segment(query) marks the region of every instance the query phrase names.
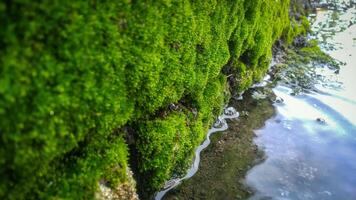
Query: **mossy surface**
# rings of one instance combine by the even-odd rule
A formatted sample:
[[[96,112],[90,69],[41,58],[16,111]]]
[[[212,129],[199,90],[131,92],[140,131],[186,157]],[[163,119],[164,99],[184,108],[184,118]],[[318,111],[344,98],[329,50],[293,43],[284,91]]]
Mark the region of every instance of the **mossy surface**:
[[[256,0],[234,1],[122,1],[118,2],[104,1],[41,1],[15,0],[0,2],[0,143],[0,199],[89,199],[93,197],[100,180],[104,180],[112,186],[125,180],[125,170],[129,157],[126,142],[122,139],[128,136],[119,128],[128,124],[134,124],[135,133],[133,148],[137,150],[138,176],[146,177],[145,185],[153,189],[159,188],[167,177],[190,156],[194,148],[203,138],[208,128],[226,100],[226,76],[220,72],[226,66],[226,74],[238,80],[229,90],[241,91],[260,78],[267,69],[271,54],[271,46],[290,26],[288,14],[289,0],[271,1]],[[175,110],[168,109],[172,103],[180,105],[181,109]],[[168,115],[159,115],[161,110]]]
[[[342,63],[338,61],[333,58],[328,54],[321,50],[316,40],[310,40],[305,47],[298,49],[297,50],[297,54],[299,54],[299,56],[304,58],[303,61],[305,63],[312,63],[324,65],[334,69],[340,69],[340,66]],[[289,60],[296,58],[294,57]]]
[[[251,89],[245,92],[243,96],[243,101],[239,100],[231,99],[229,105],[233,106],[241,111],[242,116],[237,120],[228,120],[229,129],[221,133],[216,133],[211,136],[212,143],[201,155],[201,161],[197,174],[190,179],[182,182],[176,189],[170,191],[163,199],[167,200],[186,199],[221,199],[222,196],[225,200],[235,199],[239,200],[248,199],[253,192],[245,186],[243,180],[248,170],[253,166],[263,160],[263,152],[259,151],[253,141],[254,135],[254,130],[263,126],[265,121],[275,113],[271,100],[275,99],[275,94],[269,94],[267,99],[257,100],[252,98],[254,92],[259,91],[265,93],[273,93],[270,88],[260,88],[258,89]]]
[[[292,47],[286,48],[285,57],[283,63],[278,64],[272,67],[271,75],[278,77],[275,79],[293,89],[293,96],[303,92],[317,91],[316,84],[328,79],[324,76],[320,75],[316,73],[316,69],[327,68],[337,74],[339,71],[340,67],[343,63],[333,58],[329,55],[320,49],[316,40],[310,40],[305,42],[305,45],[302,47]]]

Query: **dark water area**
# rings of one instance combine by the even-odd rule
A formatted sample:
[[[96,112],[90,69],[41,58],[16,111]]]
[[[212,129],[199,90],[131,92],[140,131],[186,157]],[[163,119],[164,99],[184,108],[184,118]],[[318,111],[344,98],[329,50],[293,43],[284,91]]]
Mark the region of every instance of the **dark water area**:
[[[315,70],[322,78],[316,86],[317,90],[315,91],[295,96],[291,95],[291,89],[286,86],[277,86],[274,90],[275,94],[285,101],[280,104],[275,104],[276,115],[267,121],[265,126],[261,129],[256,131],[257,136],[254,141],[265,153],[266,157],[265,161],[249,170],[244,183],[255,192],[249,199],[253,200],[266,199],[320,200],[319,199],[356,200],[356,23],[356,10],[354,6],[347,9],[341,9],[319,10],[312,18],[314,35],[310,36],[319,41],[323,50],[327,51],[331,56],[346,64],[340,68],[339,74],[335,74],[332,70],[322,66],[315,66]]]

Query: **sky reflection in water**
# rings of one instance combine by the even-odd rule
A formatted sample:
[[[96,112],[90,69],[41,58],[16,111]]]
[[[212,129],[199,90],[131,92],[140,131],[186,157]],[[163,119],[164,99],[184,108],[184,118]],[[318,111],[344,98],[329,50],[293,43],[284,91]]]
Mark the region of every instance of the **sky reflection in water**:
[[[249,199],[299,199],[303,200],[312,199],[318,200],[325,199],[356,200],[356,194],[356,23],[348,27],[349,21],[356,21],[356,7],[341,13],[336,19],[331,19],[332,11],[325,11],[318,13],[313,26],[313,31],[320,30],[316,37],[326,48],[334,45],[336,48],[327,50],[331,55],[342,62],[346,62],[346,66],[341,66],[340,74],[336,75],[325,69],[319,68],[318,72],[327,78],[317,86],[320,92],[293,96],[289,95],[291,91],[288,87],[280,86],[274,89],[276,95],[284,99],[284,103],[275,105],[277,110],[277,115],[266,122],[266,126],[262,129],[256,131],[257,137],[254,142],[266,153],[266,160],[249,171],[245,181],[248,186],[255,190],[256,194]],[[331,20],[336,20],[336,32],[325,37],[324,33],[330,33],[330,27],[322,25],[325,24],[332,25]],[[325,120],[325,123],[315,120],[319,118]],[[346,27],[344,31],[341,27]]]

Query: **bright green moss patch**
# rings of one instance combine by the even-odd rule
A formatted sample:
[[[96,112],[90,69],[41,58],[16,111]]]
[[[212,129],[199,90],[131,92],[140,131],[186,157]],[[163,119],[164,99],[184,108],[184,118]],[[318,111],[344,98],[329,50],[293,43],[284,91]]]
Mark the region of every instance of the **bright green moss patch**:
[[[140,156],[142,157],[140,169],[144,172],[150,173],[152,177],[150,177],[154,187],[159,187],[162,182],[170,177],[172,170],[177,162],[184,160],[189,155],[189,151],[193,148],[190,130],[186,126],[186,116],[183,114],[176,113],[178,114],[172,114],[165,118],[146,122],[140,126],[139,140],[139,144],[138,148]]]
[[[300,21],[296,21],[295,19],[292,19],[289,27],[288,27],[283,35],[284,35],[284,40],[289,44],[291,44],[296,36],[303,35],[305,35],[310,28],[310,25],[306,17],[304,16],[303,15]]]
[[[125,180],[125,170],[129,158],[123,134],[117,129],[128,124],[137,124],[133,147],[138,151],[139,176],[149,175],[146,186],[156,190],[167,177],[184,165],[195,147],[202,141],[209,126],[220,112],[227,93],[226,75],[240,80],[230,86],[230,91],[241,91],[263,76],[271,57],[271,45],[285,32],[291,37],[296,33],[289,34],[288,0],[271,1],[253,0],[223,1],[122,1],[118,2],[100,1],[41,1],[15,0],[0,3],[0,134],[0,199],[44,199],[48,198],[69,199],[90,199],[98,188],[99,180],[112,187]],[[180,104],[181,110],[168,111],[170,103]],[[224,65],[231,74],[220,73]],[[167,111],[167,115],[159,116],[156,112]]]
[[[144,178],[143,183],[149,187],[155,188],[159,188],[165,180],[171,177],[172,173],[185,169],[190,160],[193,151],[205,137],[207,131],[215,116],[219,115],[224,104],[224,88],[226,83],[223,75],[220,79],[212,79],[203,91],[198,93],[189,100],[190,104],[184,105],[186,102],[178,103],[176,110],[165,114],[152,120],[148,120],[144,122],[140,122],[135,126],[138,126],[138,142],[137,147],[138,161],[140,172]]]
[[[92,138],[93,142],[84,149],[76,149],[62,158],[51,163],[45,179],[39,180],[38,185],[36,188],[40,199],[54,198],[69,199],[92,199],[97,189],[98,181],[108,186],[114,187],[119,183],[126,181],[126,172],[128,152],[125,142],[121,137],[114,137],[112,136],[106,140],[104,140],[97,138]]]

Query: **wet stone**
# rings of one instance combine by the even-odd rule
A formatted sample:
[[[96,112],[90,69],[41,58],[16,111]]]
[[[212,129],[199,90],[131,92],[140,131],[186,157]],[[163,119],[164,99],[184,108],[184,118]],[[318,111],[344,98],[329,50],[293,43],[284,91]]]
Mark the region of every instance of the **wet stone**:
[[[275,122],[277,123],[281,123],[282,122],[281,119],[276,119]]]
[[[236,110],[232,107],[229,107],[225,109],[224,112],[225,115],[232,116],[235,114],[236,114]]]
[[[171,180],[170,180],[167,182],[166,183],[164,187],[164,189],[170,188],[171,187],[176,184],[176,182],[179,180],[173,179]]]
[[[179,109],[179,106],[172,103],[169,105],[169,109],[174,111]]]
[[[326,124],[326,123],[325,119],[321,118],[317,118],[316,121],[321,124]]]
[[[241,116],[245,117],[249,116],[249,112],[247,111],[242,111],[241,114]]]
[[[280,97],[275,97],[277,98],[273,101],[276,103],[283,103],[284,101],[284,99]]]
[[[225,121],[223,118],[219,117],[218,118],[215,122],[213,126],[215,128],[222,128],[226,122]]]
[[[256,100],[259,100],[267,98],[267,95],[263,93],[258,91],[254,91],[252,95],[252,98]]]

